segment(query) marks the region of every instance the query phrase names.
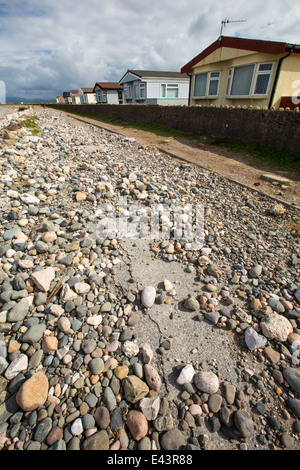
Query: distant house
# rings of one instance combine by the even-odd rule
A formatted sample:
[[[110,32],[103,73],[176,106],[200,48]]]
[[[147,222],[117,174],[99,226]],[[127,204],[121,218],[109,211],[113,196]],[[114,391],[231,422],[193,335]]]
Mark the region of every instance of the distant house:
[[[80,104],[80,101],[79,90],[71,90],[70,93],[71,98],[72,102],[72,104]]]
[[[66,104],[72,104],[72,99],[70,93],[71,92],[63,92],[63,97],[65,105]]]
[[[117,82],[96,82],[95,86],[94,86],[93,90],[96,96],[96,102],[103,104],[123,104],[123,85],[121,85]]]
[[[180,69],[183,74],[187,73],[191,76],[190,97],[190,105],[229,105],[238,106],[249,105],[276,109],[282,106],[283,99],[293,105],[292,97],[300,90],[300,45],[287,43],[221,36],[198,55]]]
[[[124,75],[119,82],[124,86],[124,103],[139,103],[165,105],[184,105],[188,104],[189,86],[189,78],[187,74],[182,74],[179,72],[173,72],[134,70],[128,70]]]
[[[63,95],[58,95],[56,98],[56,102],[59,104],[61,104],[65,103],[65,101]]]
[[[81,105],[82,104],[95,104],[96,102],[96,96],[93,90],[93,88],[81,88],[77,91],[79,91],[79,96]]]

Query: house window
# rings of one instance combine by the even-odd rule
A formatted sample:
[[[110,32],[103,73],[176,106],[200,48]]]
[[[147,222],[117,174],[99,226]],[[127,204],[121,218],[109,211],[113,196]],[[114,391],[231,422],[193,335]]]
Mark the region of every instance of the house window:
[[[272,62],[267,64],[260,64],[258,67],[256,77],[254,92],[255,95],[266,95],[268,91],[271,75],[271,74],[273,70],[273,66]]]
[[[234,70],[231,87],[230,96],[249,96],[250,94],[251,87],[253,76],[255,66],[254,64],[250,65],[242,66],[234,68]]]
[[[178,84],[161,84],[161,97],[164,98],[178,98]]]
[[[220,76],[220,72],[208,72],[204,73],[195,75],[194,90],[194,98],[208,98],[217,97],[219,88]]]
[[[226,96],[238,97],[260,95],[266,95],[268,91],[273,67],[273,63],[267,63],[265,64],[253,64],[229,69],[226,92]]]
[[[134,97],[135,99],[139,99],[139,84],[135,84],[134,87]]]
[[[140,84],[140,97],[141,99],[145,99],[145,83],[141,83],[143,84]]]

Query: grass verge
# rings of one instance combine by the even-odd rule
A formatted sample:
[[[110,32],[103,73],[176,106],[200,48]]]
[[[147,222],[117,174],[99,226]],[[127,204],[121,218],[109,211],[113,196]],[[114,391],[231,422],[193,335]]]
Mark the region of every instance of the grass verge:
[[[37,122],[38,118],[34,116],[29,116],[28,118],[23,121],[23,123],[27,129],[28,128],[31,132],[31,134],[35,136],[39,135],[39,128]]]

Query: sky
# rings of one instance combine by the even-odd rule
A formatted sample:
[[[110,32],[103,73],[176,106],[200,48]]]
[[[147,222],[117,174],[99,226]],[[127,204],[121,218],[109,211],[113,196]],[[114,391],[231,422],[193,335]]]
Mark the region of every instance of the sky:
[[[65,91],[94,86],[97,81],[119,81],[128,69],[172,71],[177,71],[219,37],[222,20],[246,20],[239,23],[228,23],[223,30],[223,35],[295,43],[300,44],[300,2],[295,0],[127,0],[0,0],[0,84],[5,85],[7,96],[30,98],[53,99]]]

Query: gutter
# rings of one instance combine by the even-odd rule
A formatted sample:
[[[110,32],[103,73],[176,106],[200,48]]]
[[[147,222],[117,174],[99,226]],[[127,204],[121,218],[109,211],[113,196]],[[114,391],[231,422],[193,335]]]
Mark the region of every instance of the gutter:
[[[290,50],[288,54],[279,59],[275,78],[270,98],[268,109],[270,110],[272,106],[274,97],[278,82],[281,69],[283,61],[287,58],[290,57],[294,50],[295,46],[296,45],[289,45],[291,46],[286,46],[290,48]]]

